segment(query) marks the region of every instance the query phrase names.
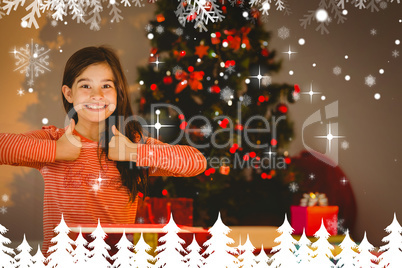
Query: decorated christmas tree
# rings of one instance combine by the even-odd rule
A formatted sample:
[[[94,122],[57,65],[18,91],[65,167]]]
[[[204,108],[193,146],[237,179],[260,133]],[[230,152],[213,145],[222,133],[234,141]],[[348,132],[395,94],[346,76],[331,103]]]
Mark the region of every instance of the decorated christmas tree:
[[[269,45],[270,34],[259,20],[261,11],[246,1],[156,1],[156,18],[145,27],[151,43],[149,64],[138,68],[141,97],[138,104],[140,115],[149,120],[144,128],[149,134],[165,142],[194,146],[202,152],[208,161],[207,170],[196,178],[159,178],[151,180],[150,196],[162,196],[162,190],[167,190],[171,197],[188,197],[194,199],[194,225],[212,226],[214,220],[209,215],[215,215],[220,211],[230,225],[264,224],[277,225],[281,223],[283,213],[289,210],[292,194],[289,190],[289,184],[296,181],[296,173],[291,171],[287,147],[293,135],[292,124],[287,116],[289,103],[293,102],[299,91],[298,85],[277,84],[272,75],[280,70],[280,65],[275,52]]]

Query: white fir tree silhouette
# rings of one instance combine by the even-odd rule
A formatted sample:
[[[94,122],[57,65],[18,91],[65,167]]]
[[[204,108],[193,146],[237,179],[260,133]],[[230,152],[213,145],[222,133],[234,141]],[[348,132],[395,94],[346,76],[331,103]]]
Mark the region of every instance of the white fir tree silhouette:
[[[373,245],[369,243],[366,236],[366,232],[365,231],[364,236],[364,237],[362,241],[358,247],[358,251],[360,252],[356,257],[356,267],[359,268],[374,268],[378,267],[376,263],[371,262],[373,261],[377,262],[378,258],[370,252],[374,250],[375,249]]]
[[[69,227],[66,224],[64,220],[63,213],[61,219],[61,220],[59,225],[55,227],[54,231],[57,235],[51,239],[51,242],[55,244],[49,248],[48,253],[52,253],[47,258],[48,263],[47,267],[53,267],[62,268],[66,267],[67,268],[73,267],[73,259],[71,253],[73,252],[73,248],[74,242],[68,235],[70,231]]]
[[[114,260],[113,267],[118,268],[132,267],[134,262],[133,257],[134,257],[133,244],[128,240],[124,230],[121,238],[117,244],[116,243],[116,247],[120,250],[114,255],[113,255],[111,259]]]
[[[258,256],[255,257],[255,261],[258,263],[253,267],[258,268],[269,268],[268,262],[269,264],[270,260],[270,259],[266,254],[264,250],[264,246],[262,244],[261,249],[261,250]]]
[[[271,258],[272,262],[271,263],[271,267],[279,267],[281,264],[281,267],[293,267],[297,266],[297,261],[295,253],[296,252],[296,248],[295,244],[297,244],[297,240],[294,239],[291,234],[295,231],[294,230],[289,223],[285,213],[285,218],[283,223],[277,230],[281,235],[276,238],[273,242],[280,243],[278,246],[273,247],[271,253],[275,253]]]
[[[254,253],[255,247],[254,247],[249,239],[249,235],[247,233],[247,238],[245,243],[242,247],[242,248],[244,252],[237,258],[242,262],[238,264],[243,268],[251,268],[256,266],[256,262]]]
[[[38,248],[36,253],[32,258],[33,263],[31,267],[30,265],[31,268],[45,268],[45,264],[44,263],[46,259],[42,253],[41,250],[40,246],[38,243]]]
[[[334,249],[334,246],[329,243],[327,239],[331,236],[330,235],[326,229],[322,220],[321,226],[320,228],[314,235],[318,240],[312,244],[312,247],[317,249],[314,251],[314,255],[310,266],[312,268],[329,268],[334,267],[334,263],[330,260],[330,258],[334,258],[332,251],[330,251]]]
[[[397,267],[401,267],[402,259],[402,238],[401,234],[402,232],[402,228],[398,221],[394,212],[394,218],[392,222],[385,230],[385,231],[390,234],[382,239],[382,242],[388,242],[388,244],[380,247],[380,251],[385,252],[380,255],[380,266],[383,267],[392,268]]]
[[[311,259],[314,254],[314,252],[309,246],[312,244],[305,234],[305,230],[303,227],[303,233],[299,240],[297,244],[298,244],[299,248],[296,253],[297,262],[299,263],[298,267],[301,268],[309,268],[310,266]]]
[[[98,218],[98,224],[95,230],[91,233],[91,237],[95,239],[91,243],[87,246],[93,250],[90,251],[87,268],[88,267],[92,267],[101,268],[112,267],[106,258],[110,258],[110,254],[109,256],[108,250],[110,250],[110,247],[104,240],[107,235],[103,230],[100,223],[100,221]]]
[[[146,243],[143,237],[143,233],[142,232],[140,238],[134,247],[134,249],[135,253],[133,259],[134,260],[133,267],[136,268],[151,268],[155,266],[149,262],[155,262],[155,259],[152,255],[148,253],[152,248]]]
[[[186,267],[182,253],[187,253],[182,246],[185,242],[184,240],[179,237],[177,233],[181,230],[175,223],[171,214],[168,224],[163,227],[163,231],[167,233],[159,238],[159,242],[164,244],[157,247],[156,250],[159,253],[156,257],[157,260],[155,264],[157,267],[172,268],[182,268]]]
[[[14,267],[13,265],[15,262],[13,258],[9,254],[15,255],[14,250],[4,245],[10,244],[11,243],[10,239],[7,238],[3,236],[8,230],[3,226],[0,223],[0,267],[3,268]]]
[[[202,249],[197,242],[194,233],[192,243],[186,248],[189,253],[187,255],[185,259],[186,259],[186,264],[188,268],[202,268],[205,262],[205,260],[200,253],[200,252]]]
[[[218,218],[214,225],[209,229],[209,233],[213,236],[203,244],[207,248],[203,255],[208,256],[205,260],[206,264],[205,263],[204,268],[230,268],[237,267],[238,259],[231,254],[237,254],[236,248],[230,247],[227,245],[235,243],[233,239],[228,237],[227,234],[232,230],[224,225],[221,219],[220,212]]]
[[[26,240],[26,238],[25,233],[21,244],[17,247],[17,251],[21,252],[15,256],[14,259],[18,261],[15,265],[16,268],[29,268],[33,264],[32,257],[30,253],[30,252],[32,249],[32,248],[28,243]]]
[[[349,231],[348,230],[345,232],[345,236],[343,240],[339,245],[342,250],[340,254],[338,254],[335,258],[335,260],[337,260],[336,268],[346,268],[355,267],[356,263],[355,257],[359,254],[352,249],[357,249],[357,245],[351,239],[349,235]]]
[[[73,256],[73,261],[75,264],[75,268],[86,268],[87,266],[88,256],[91,252],[85,247],[88,243],[88,241],[83,237],[81,227],[80,228],[79,234],[75,241],[76,248],[72,254]]]

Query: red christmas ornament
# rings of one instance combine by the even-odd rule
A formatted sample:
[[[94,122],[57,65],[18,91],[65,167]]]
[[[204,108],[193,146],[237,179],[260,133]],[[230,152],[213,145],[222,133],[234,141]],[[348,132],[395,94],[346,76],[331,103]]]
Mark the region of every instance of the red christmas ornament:
[[[223,128],[226,128],[228,123],[229,123],[229,120],[226,118],[224,118],[219,125]]]
[[[197,12],[192,13],[194,14],[189,14],[187,17],[187,21],[192,21],[196,19],[197,17]]]
[[[294,91],[295,93],[299,93],[300,91],[300,89],[298,85],[296,83],[294,86]]]
[[[158,89],[156,88],[158,88],[156,84],[152,84],[150,87],[152,91],[153,90],[154,91]]]
[[[180,129],[184,130],[186,128],[187,124],[187,123],[188,122],[184,121],[180,124],[179,128],[180,126]]]
[[[265,101],[265,97],[261,95],[260,97],[259,95],[258,101],[260,102],[264,102]]]
[[[266,179],[267,177],[267,175],[264,171],[261,175],[261,176],[262,179]]]
[[[193,66],[189,66],[188,69],[189,72],[193,72],[194,71],[194,67]]]
[[[283,114],[286,114],[288,111],[288,107],[284,104],[279,104],[277,107],[277,111],[278,111]]]
[[[165,76],[163,79],[164,84],[168,85],[172,83],[173,81],[171,76]]]
[[[261,51],[261,55],[265,57],[268,57],[269,55],[269,51],[265,48],[264,47]]]
[[[168,191],[165,189],[162,190],[162,195],[165,196],[169,195],[168,194]]]
[[[272,139],[271,141],[271,145],[274,146],[278,145],[277,144],[277,140],[276,139]]]
[[[255,152],[250,152],[250,154],[249,154],[251,158],[253,158],[257,155],[256,154]]]
[[[243,160],[246,161],[250,160],[249,159],[249,155],[247,154],[243,156]]]
[[[158,23],[165,21],[165,18],[163,14],[159,14],[155,17],[157,18],[157,22],[160,22]]]
[[[216,94],[220,93],[220,87],[218,85],[215,85],[211,86],[211,93],[216,93]]]
[[[210,1],[207,1],[205,5],[204,4],[204,8],[206,11],[210,11],[212,7],[212,5]]]
[[[138,197],[142,198],[143,197],[143,193],[139,192],[138,193]]]
[[[185,52],[184,50],[180,52],[180,56],[182,57],[186,55],[186,50]]]
[[[285,157],[285,162],[286,164],[290,164],[291,163],[291,159],[289,157]]]
[[[177,117],[181,120],[184,120],[184,116],[185,115],[181,114]]]

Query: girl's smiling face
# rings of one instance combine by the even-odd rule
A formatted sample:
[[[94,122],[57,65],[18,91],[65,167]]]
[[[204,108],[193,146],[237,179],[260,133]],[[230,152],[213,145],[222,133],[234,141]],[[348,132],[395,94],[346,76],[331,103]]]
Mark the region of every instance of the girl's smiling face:
[[[112,114],[116,108],[117,102],[117,91],[115,87],[115,79],[112,71],[110,67],[107,63],[91,64],[75,79],[71,89],[64,84],[62,88],[63,93],[68,102],[73,104],[74,108],[78,115],[79,123],[97,123],[102,122]]]

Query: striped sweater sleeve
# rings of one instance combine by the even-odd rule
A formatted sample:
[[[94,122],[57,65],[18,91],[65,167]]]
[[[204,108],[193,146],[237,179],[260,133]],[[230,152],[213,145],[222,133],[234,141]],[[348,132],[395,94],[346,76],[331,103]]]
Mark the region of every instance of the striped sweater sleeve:
[[[56,146],[56,141],[51,133],[56,129],[53,125],[48,127],[45,127],[41,130],[36,130],[22,134],[0,133],[0,165],[26,166],[39,169],[46,162],[55,162]]]
[[[147,140],[146,144],[138,144],[137,151],[137,161],[136,165],[140,167],[149,167],[149,176],[163,176],[186,177],[190,177],[195,176],[205,171],[207,165],[207,161],[201,152],[192,146],[182,145],[170,145],[149,137]]]

